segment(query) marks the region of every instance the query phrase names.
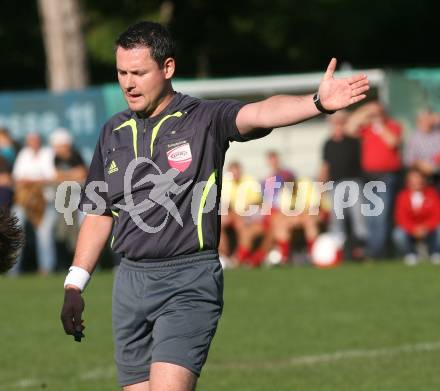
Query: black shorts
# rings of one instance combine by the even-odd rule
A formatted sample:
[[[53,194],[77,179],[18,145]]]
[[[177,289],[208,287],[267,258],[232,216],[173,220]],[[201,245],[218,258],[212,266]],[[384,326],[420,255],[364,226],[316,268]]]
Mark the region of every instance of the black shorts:
[[[115,358],[120,386],[124,386],[149,380],[150,366],[152,362],[166,362],[176,364],[188,369],[198,376],[207,357],[209,348],[222,312],[223,304],[223,271],[216,251],[205,251],[191,255],[157,260],[131,261],[123,258],[116,274],[114,283],[112,311]]]

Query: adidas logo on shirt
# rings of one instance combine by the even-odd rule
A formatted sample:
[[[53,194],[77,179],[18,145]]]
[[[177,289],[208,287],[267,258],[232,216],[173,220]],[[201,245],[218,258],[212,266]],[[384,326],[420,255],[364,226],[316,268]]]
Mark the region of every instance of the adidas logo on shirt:
[[[114,160],[113,159],[108,170],[108,174],[110,174],[114,173],[118,171],[118,168]]]

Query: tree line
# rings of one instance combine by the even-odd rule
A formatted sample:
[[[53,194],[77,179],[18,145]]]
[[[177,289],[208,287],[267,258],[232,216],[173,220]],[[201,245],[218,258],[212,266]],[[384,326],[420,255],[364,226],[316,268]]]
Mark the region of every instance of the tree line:
[[[440,3],[434,0],[265,0],[225,0],[219,1],[195,0],[28,0],[20,3],[2,0],[0,19],[0,49],[3,57],[0,63],[0,90],[44,88],[60,90],[115,81],[113,44],[115,37],[131,23],[145,19],[163,22],[169,27],[177,43],[177,77],[217,77],[322,71],[331,55],[355,68],[400,68],[418,66],[439,66],[440,54],[431,39],[437,36],[437,21],[440,9]]]

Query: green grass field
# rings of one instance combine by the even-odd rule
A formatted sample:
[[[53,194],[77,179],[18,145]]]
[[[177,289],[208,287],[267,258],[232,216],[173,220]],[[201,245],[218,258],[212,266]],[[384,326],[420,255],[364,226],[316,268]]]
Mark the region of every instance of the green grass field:
[[[425,265],[409,268],[395,262],[385,262],[380,264],[347,265],[336,269],[320,270],[304,267],[284,269],[236,270],[225,272],[225,310],[205,368],[199,383],[198,391],[337,390],[440,390],[440,267]],[[1,333],[0,352],[0,390],[112,391],[118,390],[112,356],[111,323],[111,295],[112,273],[104,272],[95,275],[85,294],[86,339],[80,344],[64,334],[58,317],[63,296],[61,275],[47,278],[26,276],[15,279],[0,278]]]

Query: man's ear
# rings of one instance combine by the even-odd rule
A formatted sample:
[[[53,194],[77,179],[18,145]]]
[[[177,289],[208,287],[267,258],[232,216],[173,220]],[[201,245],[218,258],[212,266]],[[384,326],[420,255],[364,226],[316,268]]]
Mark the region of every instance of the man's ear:
[[[175,70],[175,62],[174,58],[169,57],[164,61],[163,68],[163,72],[166,79],[170,79],[173,77]]]

